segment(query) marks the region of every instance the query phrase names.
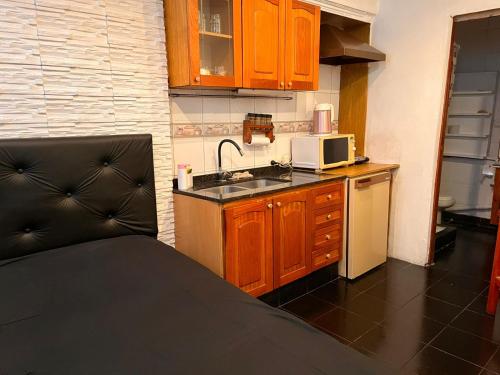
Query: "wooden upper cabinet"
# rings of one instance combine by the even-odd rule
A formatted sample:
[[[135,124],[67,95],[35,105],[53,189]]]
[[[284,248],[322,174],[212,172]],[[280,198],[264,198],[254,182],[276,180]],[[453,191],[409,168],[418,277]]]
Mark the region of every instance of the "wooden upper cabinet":
[[[165,9],[167,53],[170,87],[241,87],[242,72],[241,21],[241,0],[165,0]]]
[[[242,0],[243,59],[243,87],[251,88],[280,89],[284,89],[284,70],[285,14],[286,0]]]
[[[293,0],[243,0],[242,12],[243,56],[243,86],[249,88],[279,89],[290,90],[318,90],[319,64],[320,7]]]
[[[319,7],[294,0],[286,0],[286,38],[285,61],[285,84],[287,90],[318,90],[319,65],[320,21],[321,16]]]
[[[319,71],[319,49],[320,7],[293,0],[164,0],[168,69],[170,87],[239,87],[284,90],[317,90]]]
[[[293,192],[277,196],[273,200],[273,225],[274,247],[274,288],[279,287],[306,275],[310,272],[311,265],[310,262],[311,258],[309,248],[306,220],[307,216],[307,192],[303,190],[297,192]]]
[[[243,205],[225,209],[226,241],[225,250],[226,280],[253,296],[258,296],[273,290],[273,251],[272,224],[273,212],[271,199],[258,199]]]

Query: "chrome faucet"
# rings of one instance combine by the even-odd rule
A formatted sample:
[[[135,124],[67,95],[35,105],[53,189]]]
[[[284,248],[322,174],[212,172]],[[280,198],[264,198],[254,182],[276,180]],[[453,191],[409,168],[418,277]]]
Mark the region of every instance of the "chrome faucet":
[[[234,141],[230,139],[224,139],[222,140],[221,140],[218,146],[218,175],[219,179],[224,179],[224,175],[226,174],[222,170],[221,149],[223,144],[225,143],[229,143],[233,144],[240,154],[242,157],[244,154],[242,150],[238,144]]]

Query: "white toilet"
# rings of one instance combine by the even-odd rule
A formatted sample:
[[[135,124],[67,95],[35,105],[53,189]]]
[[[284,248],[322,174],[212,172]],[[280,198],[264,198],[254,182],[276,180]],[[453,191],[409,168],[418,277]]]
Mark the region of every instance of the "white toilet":
[[[454,198],[450,196],[439,196],[438,208],[437,219],[437,225],[441,224],[442,211],[448,208],[453,206],[456,202]]]

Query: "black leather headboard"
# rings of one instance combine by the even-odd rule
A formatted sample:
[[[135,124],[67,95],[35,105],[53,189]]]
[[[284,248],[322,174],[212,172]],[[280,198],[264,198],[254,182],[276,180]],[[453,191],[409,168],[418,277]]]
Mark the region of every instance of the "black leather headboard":
[[[151,135],[120,135],[110,136],[0,140],[0,260],[16,257],[77,243],[132,234],[157,235],[156,205]]]

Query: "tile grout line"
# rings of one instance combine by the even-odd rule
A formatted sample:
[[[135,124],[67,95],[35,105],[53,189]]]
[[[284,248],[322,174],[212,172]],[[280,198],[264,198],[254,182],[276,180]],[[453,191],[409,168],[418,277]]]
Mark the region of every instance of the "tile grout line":
[[[486,369],[484,367],[469,361],[454,354],[446,352],[446,351],[436,347],[431,344],[437,339],[437,338],[445,329],[450,328],[455,329],[455,327],[451,326],[451,323],[455,321],[474,301],[477,297],[468,304],[452,319],[427,343],[413,356],[399,368],[401,370],[414,358],[419,354],[423,352],[426,348],[431,347],[442,352],[464,361],[482,369]],[[445,278],[443,277],[441,280]],[[488,363],[487,361],[485,365]],[[497,349],[498,351],[498,346]]]

